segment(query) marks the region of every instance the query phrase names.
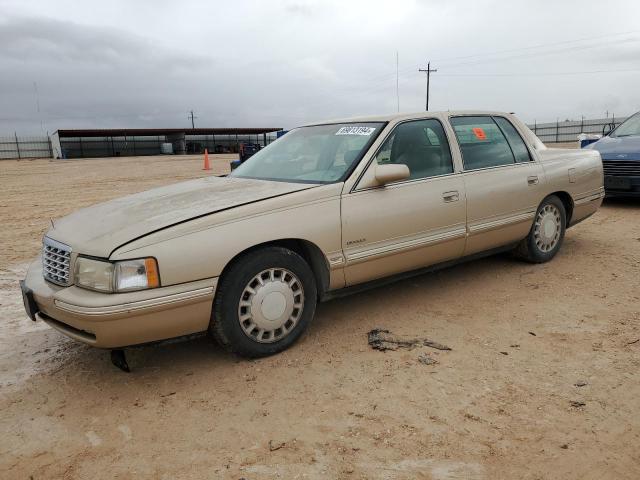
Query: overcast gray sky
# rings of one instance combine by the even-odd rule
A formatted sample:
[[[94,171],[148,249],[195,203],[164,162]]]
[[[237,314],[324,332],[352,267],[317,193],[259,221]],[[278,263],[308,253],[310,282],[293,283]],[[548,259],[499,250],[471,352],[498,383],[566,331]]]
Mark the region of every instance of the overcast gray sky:
[[[418,111],[424,109],[425,76],[416,70],[432,60],[431,110],[490,108],[516,112],[525,121],[604,116],[606,110],[622,117],[640,109],[640,4],[637,0],[579,1],[458,0],[332,1],[298,0],[245,1],[167,0],[40,0],[0,0],[0,133],[32,134],[64,128],[101,127],[177,127],[189,125],[188,110],[196,111],[196,126],[272,126],[289,128],[297,124],[331,118],[396,111],[396,50],[399,54],[400,111]]]

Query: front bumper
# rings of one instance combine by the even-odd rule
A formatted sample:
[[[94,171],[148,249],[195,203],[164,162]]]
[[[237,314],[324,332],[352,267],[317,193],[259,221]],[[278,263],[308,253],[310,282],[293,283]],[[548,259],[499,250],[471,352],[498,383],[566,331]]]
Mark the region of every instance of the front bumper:
[[[42,320],[55,329],[76,340],[101,348],[116,348],[162,340],[204,331],[208,328],[217,278],[213,278],[177,285],[133,292],[110,294],[91,291],[74,286],[62,287],[46,282],[42,275],[41,262],[39,258],[30,266],[23,284],[23,291],[28,293],[25,297],[25,307],[34,320]]]
[[[640,197],[640,176],[613,176],[605,175],[605,188],[607,197],[621,196],[630,197]]]

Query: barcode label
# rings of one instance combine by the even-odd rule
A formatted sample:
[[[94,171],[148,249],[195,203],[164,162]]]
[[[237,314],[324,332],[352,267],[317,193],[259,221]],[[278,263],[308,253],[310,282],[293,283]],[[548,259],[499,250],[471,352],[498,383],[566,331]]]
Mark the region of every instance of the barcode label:
[[[375,131],[375,127],[353,126],[346,126],[340,128],[335,135],[354,135],[369,136]]]

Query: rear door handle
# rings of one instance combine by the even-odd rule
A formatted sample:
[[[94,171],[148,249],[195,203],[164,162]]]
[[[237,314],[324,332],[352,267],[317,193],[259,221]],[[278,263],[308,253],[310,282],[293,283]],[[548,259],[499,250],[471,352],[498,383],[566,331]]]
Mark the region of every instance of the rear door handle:
[[[443,192],[442,196],[445,203],[446,202],[454,202],[459,200],[459,192],[457,191],[449,191],[447,192]]]
[[[537,185],[539,182],[538,176],[530,176],[526,178],[529,185]]]

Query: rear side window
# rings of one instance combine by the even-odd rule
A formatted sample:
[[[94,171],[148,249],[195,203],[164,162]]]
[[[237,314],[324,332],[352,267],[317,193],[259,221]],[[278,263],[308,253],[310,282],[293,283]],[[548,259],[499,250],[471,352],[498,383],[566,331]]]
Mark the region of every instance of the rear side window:
[[[505,135],[516,159],[516,162],[523,162],[521,163],[532,161],[528,150],[523,140],[513,125],[506,118],[500,117],[493,117]]]
[[[401,123],[395,129],[391,135],[382,146],[375,159],[378,164],[405,164],[410,169],[410,179],[417,179],[453,173],[453,164],[449,145],[443,128],[439,120],[427,119]]]
[[[515,160],[512,150],[504,135],[491,116],[466,116],[464,117],[452,117],[450,121],[453,127],[461,149],[465,170],[471,170],[505,165],[514,164]]]

